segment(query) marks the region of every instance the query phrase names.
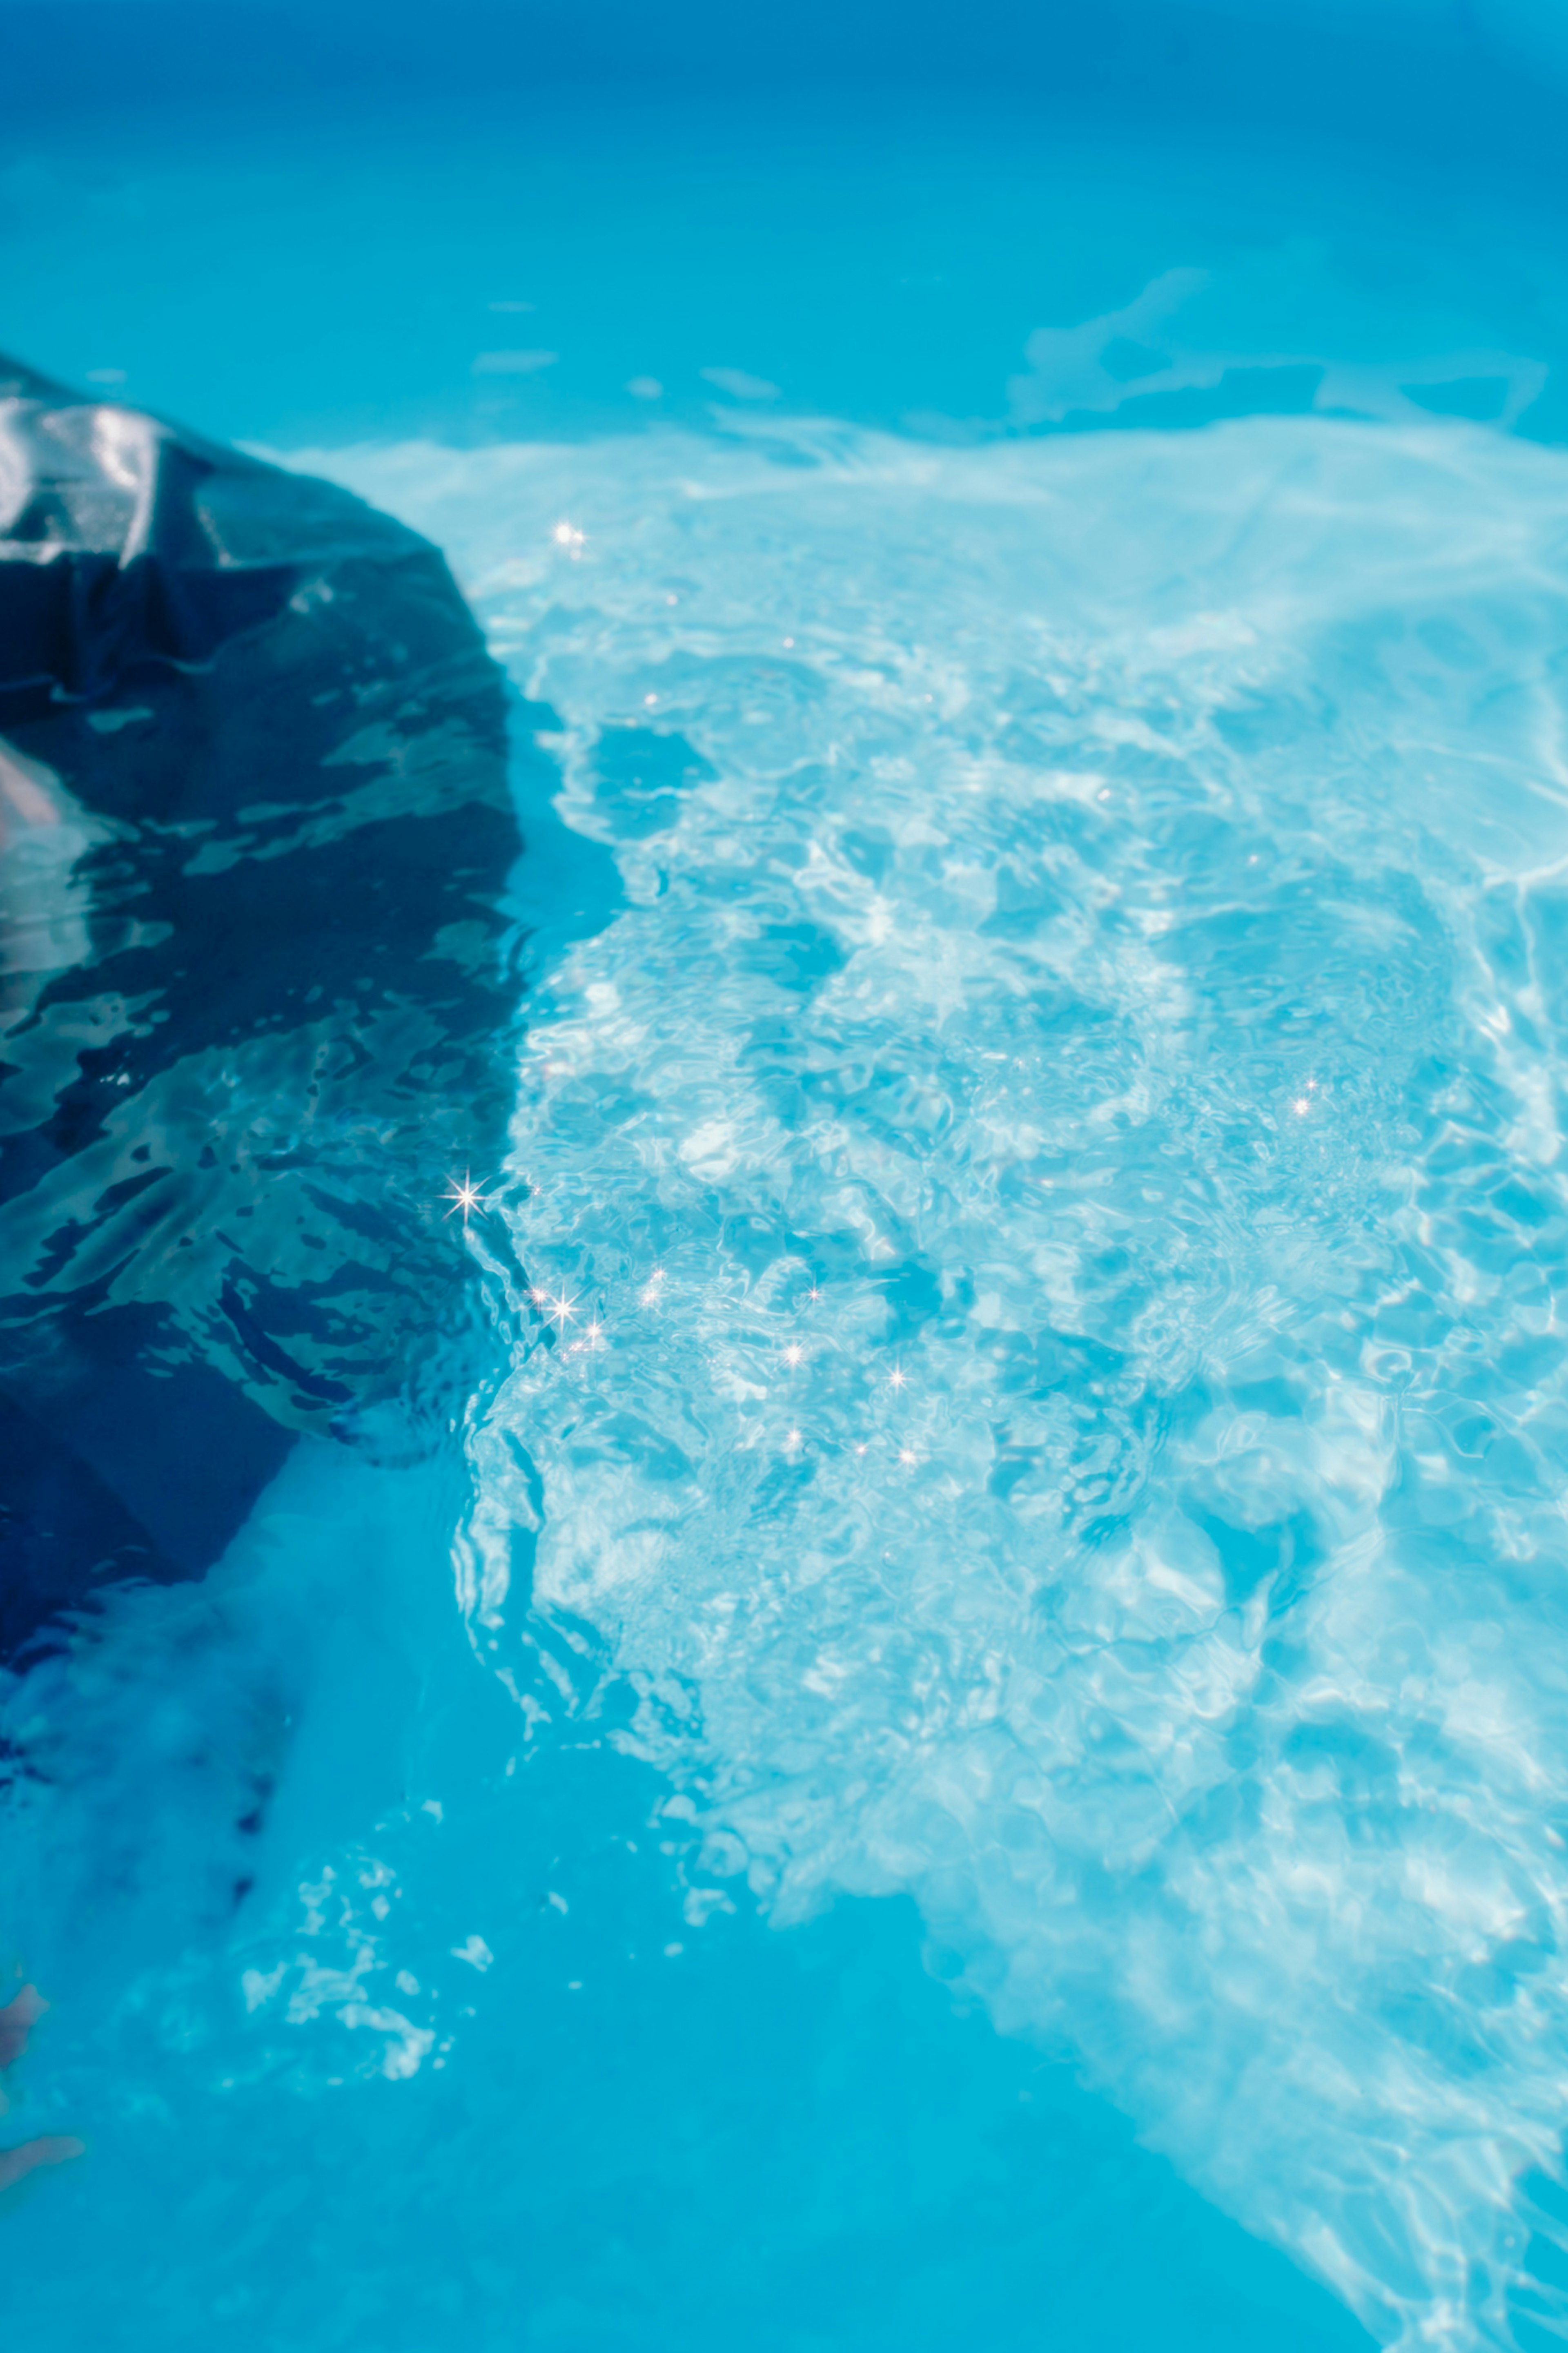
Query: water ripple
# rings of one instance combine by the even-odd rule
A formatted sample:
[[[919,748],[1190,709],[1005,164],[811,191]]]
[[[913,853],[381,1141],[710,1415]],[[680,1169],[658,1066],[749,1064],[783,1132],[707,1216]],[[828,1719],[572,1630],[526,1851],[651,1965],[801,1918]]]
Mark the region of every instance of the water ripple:
[[[1551,2216],[1568,2103],[1568,1429],[1563,1092],[1568,1014],[1568,780],[1563,744],[1568,464],[1480,431],[1261,418],[1185,438],[1132,435],[947,451],[771,418],[757,437],[455,453],[414,447],[330,461],[450,549],[518,682],[559,716],[566,823],[614,850],[626,906],[542,969],[515,1123],[510,1239],[527,1273],[514,1362],[472,1438],[481,1492],[462,1570],[479,1635],[538,1707],[561,1703],[528,1669],[529,1644],[584,1645],[643,1694],[636,1739],[690,1795],[717,1866],[741,1870],[782,1922],[842,1891],[914,1891],[944,1971],[984,1992],[1000,2025],[1067,2046],[1195,2183],[1333,2282],[1381,2337],[1412,2345],[1510,2344],[1527,2312],[1563,2326]]]

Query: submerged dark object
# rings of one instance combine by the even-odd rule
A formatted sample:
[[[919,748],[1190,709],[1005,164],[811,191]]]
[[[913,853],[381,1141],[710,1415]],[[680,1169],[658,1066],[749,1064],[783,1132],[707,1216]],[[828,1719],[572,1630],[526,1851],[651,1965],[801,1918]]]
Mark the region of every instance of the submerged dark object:
[[[116,403],[88,402],[0,360],[0,1661],[109,1579],[199,1576],[221,1550],[299,1430],[353,1431],[372,1408],[416,1386],[458,1268],[458,1236],[436,1205],[449,1170],[492,1166],[509,1100],[495,1045],[509,1018],[500,900],[519,845],[508,787],[503,683],[438,552],[344,491],[192,438]]]

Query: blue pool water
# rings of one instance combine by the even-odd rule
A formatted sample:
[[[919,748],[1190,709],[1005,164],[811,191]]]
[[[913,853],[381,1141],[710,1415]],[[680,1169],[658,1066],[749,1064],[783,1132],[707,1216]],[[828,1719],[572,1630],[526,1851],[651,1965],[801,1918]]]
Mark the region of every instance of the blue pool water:
[[[9,2194],[0,2216],[6,2342],[29,2348],[1544,2348],[1568,2317],[1568,269],[1552,161],[1497,131],[1542,96],[1550,23],[1477,18],[1496,71],[1471,146],[1300,107],[1191,106],[1108,69],[1068,89],[155,74],[136,109],[44,76],[0,153],[5,343],[38,365],[344,484],[445,551],[505,676],[523,845],[510,887],[509,1139],[489,1166],[400,1145],[421,1198],[471,1172],[482,1209],[449,1226],[473,1304],[432,1297],[420,1413],[384,1399],[294,1447],[202,1581],[110,1592],[69,1647],[4,1685],[0,1941],[55,2006],[12,2080],[15,2131],[79,2133],[88,2154]],[[1454,59],[1413,20],[1384,30],[1453,106]],[[263,1270],[294,1245],[264,1196],[245,1249]]]

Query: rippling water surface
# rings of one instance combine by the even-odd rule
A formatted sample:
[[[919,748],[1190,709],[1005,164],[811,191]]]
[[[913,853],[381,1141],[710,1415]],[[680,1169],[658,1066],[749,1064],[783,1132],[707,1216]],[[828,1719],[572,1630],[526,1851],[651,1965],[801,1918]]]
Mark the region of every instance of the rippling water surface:
[[[689,1793],[715,1872],[741,1873],[780,1921],[839,1891],[914,1894],[955,1978],[981,1991],[1000,2024],[1066,2042],[1192,2179],[1329,2276],[1377,2329],[1462,2343],[1496,2325],[1524,2239],[1512,2178],[1556,2159],[1568,2053],[1564,1585],[1562,1107],[1568,818],[1562,699],[1568,478],[1562,458],[1468,432],[1258,420],[1210,433],[946,453],[825,427],[741,441],[367,459],[351,477],[452,546],[521,688],[552,708],[568,824],[615,851],[626,907],[541,976],[500,1216],[529,1281],[509,1283],[516,1363],[471,1440],[479,1485],[464,1588],[484,1641],[519,1673],[538,1624],[586,1628],[642,1694],[632,1739]]]
[[[89,2138],[0,2250],[0,2299],[17,2345],[239,2351],[949,2353],[949,2348],[1545,2348],[1568,2327],[1568,1424],[1563,1127],[1568,1050],[1568,465],[1558,435],[1568,307],[1540,227],[1497,237],[1342,175],[1056,146],[1030,181],[1009,142],[831,148],[723,121],[707,164],[566,113],[519,164],[374,134],[358,166],[200,145],[83,176],[69,142],[6,165],[21,322],[41,364],[99,372],[354,488],[445,550],[509,679],[523,854],[510,907],[524,1007],[510,1143],[466,1228],[488,1321],[427,1357],[419,1415],[302,1439],[206,1583],[116,1595],[79,1645],[3,1691],[5,1926],[56,2001],[13,2123]],[[138,299],[90,350],[60,290],[109,257]],[[185,235],[227,253],[202,310]],[[433,1226],[456,1169],[407,1171]],[[262,1265],[283,1208],[262,1194],[248,1248]]]

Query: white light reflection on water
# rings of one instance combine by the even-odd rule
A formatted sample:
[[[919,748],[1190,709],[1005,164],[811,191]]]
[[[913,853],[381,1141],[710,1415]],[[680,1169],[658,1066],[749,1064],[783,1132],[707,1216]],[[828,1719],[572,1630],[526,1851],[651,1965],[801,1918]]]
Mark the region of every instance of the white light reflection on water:
[[[626,908],[540,974],[515,1146],[537,1189],[507,1216],[539,1308],[474,1451],[482,1490],[467,1572],[470,1606],[517,1653],[531,1598],[510,1579],[517,1529],[536,1535],[532,1605],[590,1629],[643,1695],[637,1736],[783,1923],[839,1891],[913,1891],[944,1954],[1004,2026],[1068,2046],[1194,2182],[1332,2280],[1381,2336],[1448,2346],[1508,2341],[1527,2232],[1516,2178],[1559,2163],[1568,2098],[1568,1560],[1561,1095],[1568,992],[1562,652],[1568,613],[1568,462],[1473,430],[1257,419],[1184,438],[1131,435],[948,451],[769,418],[726,445],[657,437],[579,449],[391,450],[330,462],[450,549],[519,683],[560,715],[568,823],[614,849]],[[573,1350],[558,1302],[592,1298],[604,1345]],[[563,509],[583,538],[540,559]]]

